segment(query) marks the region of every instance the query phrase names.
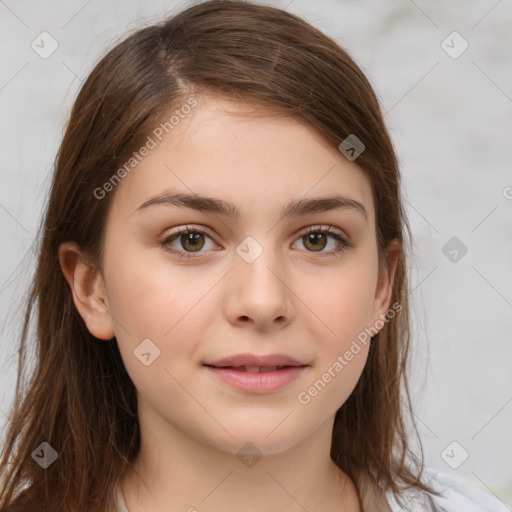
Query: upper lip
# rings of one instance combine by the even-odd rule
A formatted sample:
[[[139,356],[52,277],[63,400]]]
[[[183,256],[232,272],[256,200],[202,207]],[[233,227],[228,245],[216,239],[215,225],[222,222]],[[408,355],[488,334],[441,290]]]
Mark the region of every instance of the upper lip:
[[[246,366],[263,367],[288,366],[306,366],[306,364],[298,361],[292,357],[284,354],[272,354],[260,356],[248,353],[244,353],[226,357],[215,361],[203,363],[208,366],[221,367],[242,367]]]

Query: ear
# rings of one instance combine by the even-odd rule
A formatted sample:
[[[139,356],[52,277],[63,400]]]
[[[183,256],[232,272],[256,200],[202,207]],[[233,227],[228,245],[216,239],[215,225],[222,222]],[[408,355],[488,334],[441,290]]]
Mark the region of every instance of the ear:
[[[114,324],[110,315],[104,280],[100,272],[92,266],[75,242],[66,242],[59,245],[58,253],[61,269],[70,287],[76,308],[83,319],[90,333],[98,339],[109,340],[115,336],[114,329]]]
[[[386,251],[386,260],[380,266],[374,301],[371,321],[373,326],[381,324],[389,308],[392,295],[395,272],[397,267],[398,257],[400,250],[400,245],[398,240],[394,239],[388,243]],[[374,328],[377,333],[382,327]]]

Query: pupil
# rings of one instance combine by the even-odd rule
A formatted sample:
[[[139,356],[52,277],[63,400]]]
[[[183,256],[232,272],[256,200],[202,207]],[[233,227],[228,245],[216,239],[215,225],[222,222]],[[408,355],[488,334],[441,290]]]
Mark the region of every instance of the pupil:
[[[325,237],[323,233],[312,233],[308,235],[308,243],[312,243],[313,247],[314,248],[322,250],[325,246]],[[322,241],[324,242],[322,245]]]
[[[198,245],[194,243],[197,242],[199,237],[203,235],[200,233],[194,234],[196,233],[185,233],[187,234],[182,235],[186,237],[185,243],[183,244],[186,249],[188,244],[189,246],[188,248],[196,249],[201,249],[203,244]]]

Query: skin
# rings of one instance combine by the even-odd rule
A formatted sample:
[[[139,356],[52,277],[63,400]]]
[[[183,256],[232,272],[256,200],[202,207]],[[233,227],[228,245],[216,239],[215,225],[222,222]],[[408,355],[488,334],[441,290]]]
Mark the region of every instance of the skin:
[[[89,331],[101,341],[116,337],[124,364],[137,390],[142,449],[132,467],[122,476],[120,484],[130,512],[179,510],[220,512],[225,510],[266,511],[361,510],[354,482],[331,461],[329,454],[335,412],[351,394],[366,363],[369,345],[361,345],[362,350],[306,405],[299,403],[296,396],[307,389],[347,350],[360,332],[374,324],[389,309],[397,246],[389,246],[390,273],[379,267],[371,184],[361,169],[310,128],[290,118],[234,116],[243,106],[218,97],[200,97],[199,105],[116,186],[106,225],[106,238],[101,271],[89,266],[74,242],[66,242],[59,247],[60,266],[71,288],[74,302]],[[269,394],[254,394],[240,391],[218,380],[201,363],[243,352],[259,354],[284,353],[310,365],[297,380]],[[209,212],[161,205],[135,212],[147,199],[169,189],[221,198],[235,204],[242,213],[238,221]],[[368,218],[352,208],[279,219],[280,208],[293,199],[329,196],[334,191],[363,204]],[[198,254],[180,236],[170,244],[176,251],[200,256],[189,261],[165,250],[158,242],[185,226],[206,228],[209,236],[201,237]],[[351,248],[335,253],[339,243],[330,237],[317,253],[304,235],[304,227],[331,227],[353,243]],[[148,337],[160,349],[160,356],[147,367],[133,354],[138,345]],[[264,250],[254,262],[248,264],[235,250],[250,235]],[[248,441],[255,445],[263,457],[249,468],[236,455]]]

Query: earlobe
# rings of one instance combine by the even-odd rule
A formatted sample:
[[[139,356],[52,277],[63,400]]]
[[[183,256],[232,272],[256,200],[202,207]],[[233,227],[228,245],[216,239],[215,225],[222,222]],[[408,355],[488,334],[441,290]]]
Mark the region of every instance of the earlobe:
[[[99,271],[92,266],[75,242],[65,242],[60,245],[58,252],[61,269],[70,287],[74,303],[78,311],[85,323],[90,333],[98,339],[111,340],[115,335],[113,322],[110,314],[104,281]]]
[[[384,318],[390,306],[393,290],[394,279],[398,261],[398,257],[400,253],[400,245],[398,241],[394,239],[388,245],[386,253],[387,265],[382,265],[380,269],[376,290],[372,315],[372,325],[381,325],[383,317]]]

